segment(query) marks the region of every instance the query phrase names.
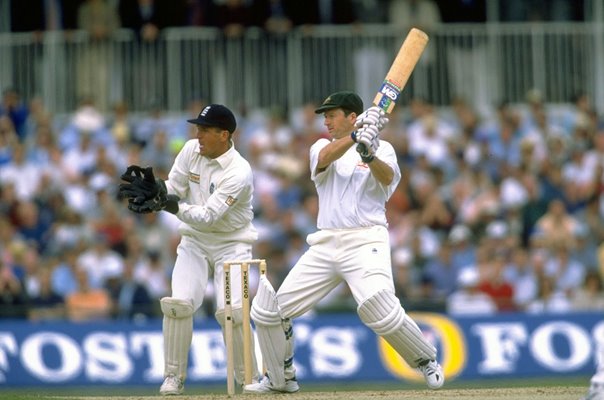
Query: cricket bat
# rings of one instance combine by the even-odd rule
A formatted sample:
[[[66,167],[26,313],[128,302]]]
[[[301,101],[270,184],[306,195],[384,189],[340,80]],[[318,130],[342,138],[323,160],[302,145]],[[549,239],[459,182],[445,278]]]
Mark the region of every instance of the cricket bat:
[[[394,108],[399,96],[406,84],[429,40],[428,34],[416,28],[412,28],[407,35],[382,84],[373,101],[373,105],[379,107],[387,114],[391,113]],[[360,154],[365,151],[365,146],[360,143],[357,146],[357,150]]]

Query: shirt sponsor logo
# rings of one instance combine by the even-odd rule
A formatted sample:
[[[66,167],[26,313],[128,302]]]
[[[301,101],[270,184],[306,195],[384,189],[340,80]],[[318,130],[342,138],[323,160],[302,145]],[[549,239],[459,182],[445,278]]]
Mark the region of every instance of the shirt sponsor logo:
[[[191,182],[198,183],[200,182],[200,178],[199,174],[196,174],[192,172],[189,172],[189,179]]]
[[[225,202],[229,207],[235,204],[237,200],[237,199],[229,195]]]

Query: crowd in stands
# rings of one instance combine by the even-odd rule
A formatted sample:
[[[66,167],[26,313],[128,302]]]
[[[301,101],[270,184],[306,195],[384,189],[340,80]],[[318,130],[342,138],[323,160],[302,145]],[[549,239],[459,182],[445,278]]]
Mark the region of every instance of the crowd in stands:
[[[550,105],[534,90],[523,104],[501,104],[483,116],[468,102],[457,98],[450,107],[435,107],[419,97],[397,108],[382,134],[396,149],[403,174],[402,181],[387,206],[396,292],[406,309],[445,312],[455,315],[530,312],[535,313],[604,310],[602,279],[604,272],[604,127],[586,94],[581,94],[563,107]],[[14,89],[6,89],[0,105],[0,316],[15,318],[68,318],[73,320],[158,317],[158,299],[169,294],[169,284],[178,236],[178,220],[170,213],[133,214],[116,195],[120,175],[129,164],[152,165],[159,177],[166,177],[174,156],[185,141],[194,137],[193,126],[184,121],[199,111],[198,104],[180,115],[167,115],[158,110],[148,114],[130,114],[126,105],[120,103],[111,114],[100,113],[89,98],[65,120],[54,117],[39,100],[21,99]],[[317,199],[308,171],[308,148],[325,131],[321,116],[313,113],[316,104],[310,103],[296,110],[239,110],[235,145],[252,164],[255,176],[255,224],[261,237],[254,249],[255,257],[267,259],[270,278],[276,287],[306,248],[305,236],[316,229]],[[342,286],[317,306],[317,312],[355,309],[346,287]],[[200,313],[213,314],[212,289]]]
[[[115,24],[134,30],[145,40],[153,40],[159,31],[167,27],[210,26],[221,28],[227,36],[238,35],[247,27],[260,27],[271,33],[283,33],[296,27],[326,24],[377,23],[403,23],[411,21],[424,27],[424,22],[485,22],[487,18],[487,0],[259,0],[29,0],[10,2],[10,31],[15,32],[41,32],[49,30],[69,30],[82,29],[81,24],[92,17],[104,20],[105,25],[99,24],[92,33],[97,36]],[[496,12],[499,20],[505,22],[534,21],[581,21],[585,19],[584,2],[568,0],[500,0]]]
[[[436,107],[420,97],[397,107],[381,136],[396,148],[404,178],[387,206],[396,292],[406,310],[447,312],[452,315],[487,315],[510,312],[577,312],[604,309],[604,122],[593,108],[588,93],[580,93],[563,106],[549,104],[538,91],[531,91],[523,104],[500,103],[479,111],[470,99],[456,99],[447,107]],[[173,116],[157,108],[145,113],[131,113],[126,103],[114,104],[109,113],[92,97],[84,97],[68,118],[52,114],[38,97],[22,98],[18,90],[5,87],[0,104],[0,318],[89,320],[142,319],[160,316],[158,299],[170,294],[170,277],[178,241],[178,219],[169,213],[135,215],[116,196],[120,174],[131,164],[152,165],[158,177],[166,178],[178,149],[196,133],[186,119],[199,113],[203,101],[192,101],[189,109]],[[315,104],[310,102],[296,110],[239,108],[235,147],[252,163],[255,176],[255,224],[261,234],[253,254],[268,261],[269,277],[276,287],[306,248],[305,237],[316,229],[317,199],[308,168],[308,149],[325,132],[322,117],[314,114]],[[163,27],[212,25],[224,28],[226,34],[236,34],[236,26],[262,26],[275,32],[310,23],[351,23],[359,17],[344,13],[355,0],[326,2],[276,1],[150,1],[59,0],[32,2],[11,2],[14,32],[75,28],[90,15],[137,30],[143,40],[152,40]],[[391,1],[386,2],[404,16],[406,6],[450,8],[442,20],[484,20],[484,1]],[[317,312],[355,310],[346,287],[341,286],[318,305]],[[571,8],[576,2],[561,0],[542,10],[567,12],[568,19],[575,19],[580,10]],[[364,22],[387,22],[383,7],[367,7],[374,12],[361,13]],[[212,287],[199,314],[213,315]],[[528,18],[517,4],[531,5],[540,1],[508,1],[509,8]],[[90,24],[90,29],[101,37],[108,24]],[[60,5],[60,15],[39,8],[51,4]],[[324,3],[336,7],[325,14]],[[27,4],[30,13],[19,9]]]

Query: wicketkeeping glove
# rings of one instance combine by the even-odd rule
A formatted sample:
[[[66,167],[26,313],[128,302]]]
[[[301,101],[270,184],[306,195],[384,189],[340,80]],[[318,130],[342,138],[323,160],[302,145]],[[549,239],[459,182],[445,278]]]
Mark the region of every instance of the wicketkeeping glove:
[[[366,125],[375,125],[380,132],[390,120],[386,115],[383,109],[376,106],[372,106],[366,110],[361,113],[356,119],[355,125],[357,128],[361,128]]]
[[[156,212],[164,210],[176,214],[179,208],[178,203],[180,199],[179,197],[175,195],[167,194],[167,189],[164,181],[158,178],[156,181],[157,194],[153,197],[148,198],[141,203],[136,203],[132,201],[129,201],[128,208],[133,212],[142,214],[147,213]]]
[[[180,199],[175,195],[168,195],[166,186],[163,180],[155,178],[151,167],[144,168],[132,164],[120,178],[128,183],[120,184],[118,193],[121,198],[128,198],[128,209],[136,213],[149,213],[164,210],[174,213],[178,212],[178,202]]]
[[[144,201],[157,195],[158,190],[152,167],[143,168],[137,165],[130,165],[120,178],[128,183],[120,183],[118,194],[120,198],[126,198],[130,201],[136,204],[142,204]]]

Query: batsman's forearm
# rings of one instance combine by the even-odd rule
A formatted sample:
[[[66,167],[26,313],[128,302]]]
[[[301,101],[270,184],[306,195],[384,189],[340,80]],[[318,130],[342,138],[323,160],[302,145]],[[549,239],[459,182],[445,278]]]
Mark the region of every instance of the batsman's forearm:
[[[350,136],[347,136],[334,140],[322,149],[319,153],[317,167],[317,169],[323,169],[330,165],[333,162],[338,159],[355,143]]]
[[[368,164],[371,172],[377,181],[383,185],[387,186],[391,184],[394,177],[394,172],[392,168],[388,164],[376,157],[372,162]]]

